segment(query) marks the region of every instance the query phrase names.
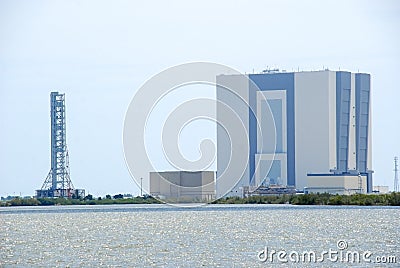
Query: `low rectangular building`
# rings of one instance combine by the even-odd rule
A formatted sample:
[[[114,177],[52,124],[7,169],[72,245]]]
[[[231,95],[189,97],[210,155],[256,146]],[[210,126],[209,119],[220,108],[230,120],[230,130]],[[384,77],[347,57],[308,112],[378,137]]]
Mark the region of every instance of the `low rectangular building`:
[[[40,190],[36,190],[36,198],[57,198],[61,197],[70,198],[84,198],[85,196],[85,190],[83,189],[53,189],[55,190],[49,189],[42,189]]]
[[[164,172],[150,172],[150,195],[163,199],[168,199],[169,201],[188,202],[206,202],[215,199],[215,172],[211,171],[166,171]]]
[[[359,175],[343,175],[321,174],[308,174],[307,179],[307,187],[303,188],[305,193],[325,193],[345,195],[360,193],[364,194],[367,193],[367,176]]]
[[[385,194],[389,193],[389,186],[373,186],[373,193]]]

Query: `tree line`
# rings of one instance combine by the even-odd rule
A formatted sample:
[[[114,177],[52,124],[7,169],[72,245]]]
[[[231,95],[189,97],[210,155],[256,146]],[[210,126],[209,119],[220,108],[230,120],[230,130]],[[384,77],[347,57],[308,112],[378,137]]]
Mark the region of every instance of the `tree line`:
[[[219,199],[212,202],[212,204],[281,204],[304,205],[345,205],[368,206],[400,206],[400,192],[394,192],[387,194],[369,194],[335,195],[326,193],[294,194],[271,195],[261,196],[252,196],[244,198],[236,197],[228,197]],[[126,198],[121,194],[113,195],[106,195],[105,198],[100,197],[96,198],[89,194],[83,198],[76,199],[58,198],[21,198],[17,197],[8,201],[0,202],[0,206],[40,206],[63,205],[96,205],[119,204],[158,204],[163,203],[149,195]]]
[[[147,195],[128,198],[123,198],[123,194],[119,194],[112,196],[107,194],[105,198],[100,197],[96,198],[89,194],[83,198],[45,198],[21,198],[17,197],[11,200],[4,202],[0,202],[0,206],[41,206],[64,205],[96,205],[119,204],[147,204],[162,203],[156,199],[152,197]]]
[[[212,202],[218,204],[281,204],[304,205],[345,205],[368,206],[400,206],[400,192],[394,192],[387,194],[364,194],[342,195],[335,195],[327,193],[317,193],[289,195],[285,194],[281,195],[253,196],[244,198],[236,197],[229,197],[220,199]]]

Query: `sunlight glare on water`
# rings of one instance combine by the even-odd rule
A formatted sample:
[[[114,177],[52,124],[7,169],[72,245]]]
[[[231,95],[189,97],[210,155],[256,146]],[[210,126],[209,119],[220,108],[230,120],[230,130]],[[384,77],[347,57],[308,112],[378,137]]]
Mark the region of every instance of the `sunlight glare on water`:
[[[400,248],[398,240],[400,236],[399,225],[399,210],[395,208],[382,207],[335,207],[276,205],[214,205],[189,209],[160,205],[112,205],[108,206],[24,207],[0,208],[1,231],[0,236],[0,266],[11,267],[35,267],[39,266],[74,267],[107,265],[135,267],[147,266],[164,267],[216,267],[269,267],[271,262],[260,262],[257,257],[257,253],[267,247],[274,250],[297,251],[314,250],[318,252],[331,248],[337,250],[337,240],[346,240],[349,250],[370,251],[375,255],[398,255]],[[344,263],[324,262],[330,267],[343,267]],[[322,265],[317,263],[298,263],[295,265],[307,267]],[[366,263],[352,264],[357,267],[366,267]],[[276,259],[272,264],[279,264]]]

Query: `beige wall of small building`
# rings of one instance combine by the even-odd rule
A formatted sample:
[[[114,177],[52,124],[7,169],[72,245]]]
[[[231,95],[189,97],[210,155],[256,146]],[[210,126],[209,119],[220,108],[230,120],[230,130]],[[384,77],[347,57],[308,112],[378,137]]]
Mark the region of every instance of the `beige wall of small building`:
[[[389,186],[373,186],[373,191],[376,192],[381,193],[379,194],[384,194],[389,193]]]
[[[313,175],[307,177],[307,186],[305,189],[306,192],[311,193],[324,193],[341,194],[345,194],[366,193],[366,176],[362,176],[360,177],[356,175],[340,176]],[[361,180],[361,190],[360,187],[360,178]]]
[[[179,199],[189,201],[196,200],[207,201],[215,199],[215,173],[212,171],[200,171],[196,172],[182,171],[169,171],[165,172],[150,172],[150,194],[161,198],[172,199]]]

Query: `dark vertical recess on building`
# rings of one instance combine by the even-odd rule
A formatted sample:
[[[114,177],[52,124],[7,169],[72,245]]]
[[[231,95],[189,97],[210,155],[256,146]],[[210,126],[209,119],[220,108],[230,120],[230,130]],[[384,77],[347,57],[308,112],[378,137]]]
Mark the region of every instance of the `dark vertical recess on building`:
[[[249,112],[249,158],[250,180],[249,184],[255,186],[255,155],[257,152],[257,121],[256,117],[257,109],[257,99],[256,101],[257,96],[256,92],[258,91],[258,87],[253,83],[249,80],[249,105],[250,103]]]
[[[347,72],[337,72],[336,75],[336,143],[337,161],[337,165],[335,173],[340,174],[348,172],[348,163],[349,141],[350,106],[351,88],[351,73]]]
[[[287,104],[286,102],[287,125],[287,182],[289,186],[295,186],[296,179],[295,168],[295,117],[294,84],[294,73],[275,73],[273,74],[252,74],[248,76],[257,86],[261,91],[274,90],[286,90],[286,96]],[[254,163],[255,155],[257,151],[257,144],[253,141],[258,139],[257,138],[256,117],[252,118],[250,114],[250,144],[255,144],[255,148],[250,147],[250,161]],[[256,94],[251,92],[254,90],[250,90],[250,102],[251,104],[251,98],[255,98],[252,100],[256,103]],[[253,177],[255,172],[254,165],[252,170],[250,167],[250,176]]]
[[[357,170],[361,173],[367,175],[367,191],[370,192],[372,191],[372,171],[367,170],[368,153],[369,125],[369,119],[370,83],[370,75],[359,73],[355,75],[356,81],[355,85],[356,89],[356,149],[357,153],[356,156]]]

